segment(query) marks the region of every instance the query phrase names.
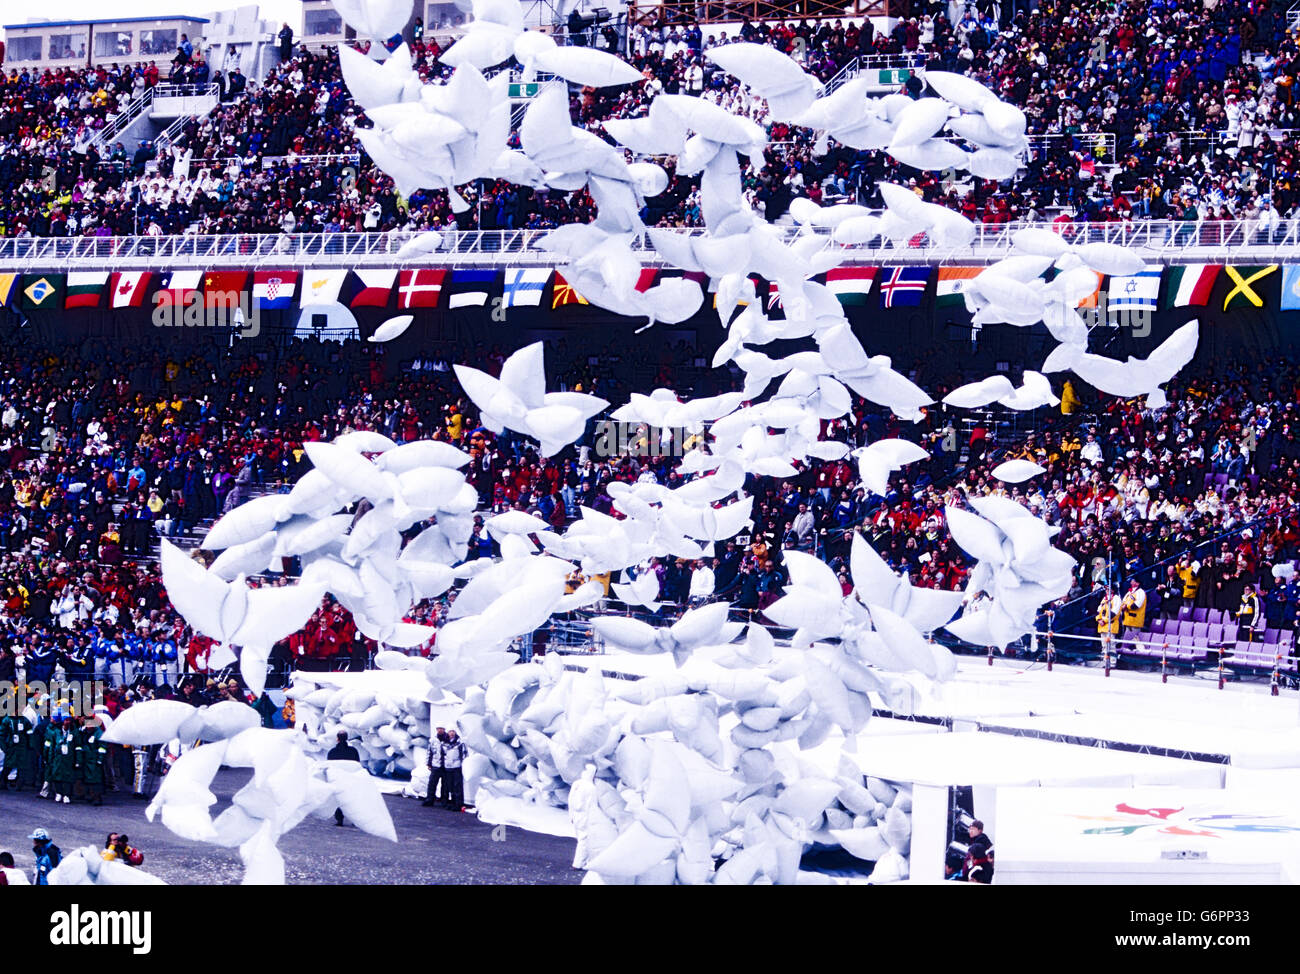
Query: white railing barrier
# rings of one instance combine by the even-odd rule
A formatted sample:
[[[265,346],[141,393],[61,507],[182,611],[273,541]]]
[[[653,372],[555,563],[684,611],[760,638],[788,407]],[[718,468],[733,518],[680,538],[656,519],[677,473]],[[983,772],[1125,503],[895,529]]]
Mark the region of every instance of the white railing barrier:
[[[0,270],[116,269],[120,267],[235,267],[269,263],[291,266],[398,266],[406,264],[486,266],[555,265],[558,258],[536,247],[549,230],[445,231],[441,249],[414,260],[398,261],[395,254],[416,232],[370,233],[252,234],[50,238],[0,238]],[[888,264],[989,263],[1011,254],[1014,231],[1032,226],[1060,233],[1072,243],[1110,242],[1130,247],[1151,263],[1277,261],[1294,258],[1300,243],[1300,220],[1283,220],[1270,230],[1256,218],[1251,220],[1157,221],[977,224],[975,238],[968,247],[940,247],[923,236],[898,247],[880,238],[865,245],[846,248],[847,262]],[[647,263],[657,262],[659,258],[644,238],[632,243]],[[807,231],[782,226],[787,241]],[[701,229],[676,231],[690,236],[704,233]]]

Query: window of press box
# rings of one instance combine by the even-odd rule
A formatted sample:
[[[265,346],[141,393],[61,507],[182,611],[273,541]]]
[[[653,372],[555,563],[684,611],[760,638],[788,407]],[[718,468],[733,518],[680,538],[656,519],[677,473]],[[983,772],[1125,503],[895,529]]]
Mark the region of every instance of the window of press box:
[[[121,57],[130,56],[133,52],[133,34],[129,31],[103,31],[96,33],[94,41],[94,53],[96,58]]]
[[[307,36],[338,35],[343,34],[343,23],[341,17],[331,9],[305,11],[304,17],[304,31]]]
[[[11,38],[8,45],[8,58],[13,62],[26,61],[36,61],[42,58],[42,37],[36,36],[20,36]]]
[[[82,32],[59,35],[50,36],[49,49],[49,60],[82,59],[87,58],[87,34]]]
[[[154,29],[141,31],[140,36],[140,54],[145,55],[169,55],[174,54],[178,47],[178,34],[175,29],[163,30]]]

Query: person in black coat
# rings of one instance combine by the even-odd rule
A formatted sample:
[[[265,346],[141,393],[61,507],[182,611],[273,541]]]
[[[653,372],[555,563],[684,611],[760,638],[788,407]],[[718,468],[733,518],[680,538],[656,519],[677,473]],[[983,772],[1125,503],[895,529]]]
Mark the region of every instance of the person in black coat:
[[[965,875],[968,882],[984,884],[991,884],[994,870],[994,852],[992,839],[983,831],[983,823],[979,820],[973,820],[968,829],[970,839],[965,862]]]
[[[348,739],[346,731],[339,731],[337,735],[337,744],[327,754],[327,760],[348,760],[360,763],[360,755],[356,748],[348,744]],[[341,808],[336,808],[334,815],[336,825],[341,827],[344,823],[344,816]]]

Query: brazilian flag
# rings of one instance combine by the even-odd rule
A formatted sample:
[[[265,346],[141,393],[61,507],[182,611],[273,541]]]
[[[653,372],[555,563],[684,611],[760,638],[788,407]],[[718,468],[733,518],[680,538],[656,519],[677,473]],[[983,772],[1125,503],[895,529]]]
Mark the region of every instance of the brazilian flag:
[[[21,292],[21,308],[27,311],[63,308],[63,295],[66,288],[66,275],[58,274],[28,274],[23,277]]]

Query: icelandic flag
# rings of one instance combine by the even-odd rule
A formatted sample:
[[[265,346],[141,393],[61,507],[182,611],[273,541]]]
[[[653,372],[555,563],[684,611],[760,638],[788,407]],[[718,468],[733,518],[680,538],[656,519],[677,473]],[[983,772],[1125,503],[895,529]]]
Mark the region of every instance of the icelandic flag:
[[[256,271],[254,278],[253,296],[259,308],[269,310],[282,310],[292,307],[297,285],[298,271]]]
[[[880,280],[881,305],[885,308],[920,305],[929,280],[930,270],[929,266],[899,266],[883,268]]]
[[[546,288],[551,276],[552,268],[525,268],[506,270],[504,276],[504,305],[508,307],[529,306],[540,306]]]

